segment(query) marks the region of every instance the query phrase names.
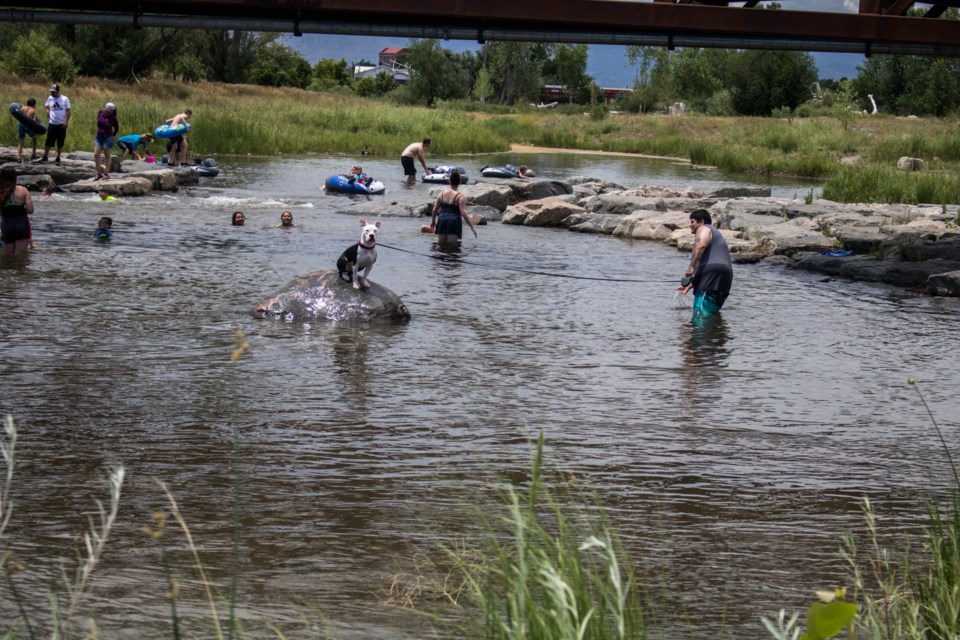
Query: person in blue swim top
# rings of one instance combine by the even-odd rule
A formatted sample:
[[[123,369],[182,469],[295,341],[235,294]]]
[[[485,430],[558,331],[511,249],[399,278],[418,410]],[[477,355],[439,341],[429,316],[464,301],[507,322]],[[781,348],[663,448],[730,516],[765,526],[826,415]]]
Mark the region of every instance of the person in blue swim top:
[[[692,288],[694,292],[693,312],[695,316],[719,312],[728,296],[732,286],[733,276],[731,259],[728,246],[720,231],[713,226],[709,212],[703,208],[690,213],[690,228],[695,237],[695,244],[689,265],[684,276],[685,280],[689,278],[689,283],[679,289],[685,293]]]
[[[150,143],[154,142],[154,136],[150,133],[145,133],[141,134],[132,134],[121,137],[117,139],[117,145],[123,152],[123,159],[130,157],[134,157],[138,160],[143,161],[149,153],[147,146],[148,141]],[[143,149],[143,155],[139,154],[138,147]]]
[[[110,230],[112,226],[112,218],[108,216],[102,216],[98,222],[98,225],[94,235],[97,240],[110,240],[112,236],[112,232]]]

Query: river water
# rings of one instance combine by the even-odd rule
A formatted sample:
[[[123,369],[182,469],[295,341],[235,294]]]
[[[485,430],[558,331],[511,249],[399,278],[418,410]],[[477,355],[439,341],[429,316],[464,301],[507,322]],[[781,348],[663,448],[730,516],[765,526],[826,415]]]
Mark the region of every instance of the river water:
[[[39,248],[26,259],[0,260],[0,411],[15,418],[19,433],[13,516],[5,540],[26,568],[15,576],[39,622],[62,558],[70,563],[96,499],[106,500],[106,470],[122,462],[129,472],[118,519],[89,599],[106,637],[122,628],[159,626],[170,617],[160,550],[138,530],[167,505],[157,479],[174,493],[211,577],[226,594],[235,504],[241,528],[239,610],[251,630],[269,620],[296,637],[317,619],[337,638],[425,637],[424,620],[381,603],[392,576],[472,530],[463,509],[465,489],[482,491],[494,473],[522,479],[537,432],[545,433],[548,466],[580,479],[600,498],[635,559],[641,579],[670,601],[665,637],[762,638],[761,616],[808,605],[814,589],[844,585],[845,567],[837,555],[841,532],[864,530],[859,500],[870,496],[884,532],[895,538],[923,524],[923,499],[947,494],[952,473],[910,376],[914,376],[949,442],[956,442],[956,301],[915,296],[902,290],[833,280],[762,265],[736,265],[734,290],[720,318],[698,327],[673,291],[688,257],[659,244],[492,223],[456,255],[437,260],[420,220],[385,218],[380,242],[412,252],[382,249],[370,279],[400,294],[414,317],[401,326],[322,326],[253,319],[249,310],[297,275],[334,266],[338,254],[359,236],[356,217],[335,212],[345,200],[320,192],[324,176],[352,165],[352,158],[272,159],[222,158],[220,177],[176,193],[102,204],[92,195],[37,196],[34,229]],[[483,164],[528,163],[547,178],[589,174],[627,185],[658,184],[710,189],[736,180],[670,163],[615,157],[547,155],[444,159],[478,174]],[[201,621],[206,612],[182,536],[170,531],[168,551],[172,569],[183,585],[180,614]],[[400,187],[399,162],[369,161],[364,168],[387,183],[387,199],[411,196]],[[104,213],[115,218],[113,241],[98,244],[91,234]],[[229,358],[238,328],[252,347],[236,364]],[[239,449],[240,499],[234,502],[230,452]],[[2,591],[0,620],[16,615],[8,591]],[[276,229],[282,209],[292,210],[297,228]],[[805,194],[803,185],[773,185],[779,195]],[[246,227],[228,226],[235,209],[246,212]]]

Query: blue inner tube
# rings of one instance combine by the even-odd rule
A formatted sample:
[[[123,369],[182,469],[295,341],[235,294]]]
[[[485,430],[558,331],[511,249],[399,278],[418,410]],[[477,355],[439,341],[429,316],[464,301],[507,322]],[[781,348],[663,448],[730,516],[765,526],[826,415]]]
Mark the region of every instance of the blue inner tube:
[[[165,123],[157,127],[154,132],[156,137],[161,138],[173,138],[184,134],[190,131],[191,125],[188,123],[183,123],[179,124],[175,127],[171,127],[170,125]]]
[[[351,193],[362,194],[378,194],[385,192],[385,186],[377,180],[373,180],[367,185],[363,183],[338,174],[334,174],[327,178],[324,185],[325,190],[329,192]]]
[[[41,135],[46,133],[46,127],[37,119],[29,117],[22,111],[22,107],[20,103],[14,102],[9,105],[9,111],[13,117],[35,135]]]

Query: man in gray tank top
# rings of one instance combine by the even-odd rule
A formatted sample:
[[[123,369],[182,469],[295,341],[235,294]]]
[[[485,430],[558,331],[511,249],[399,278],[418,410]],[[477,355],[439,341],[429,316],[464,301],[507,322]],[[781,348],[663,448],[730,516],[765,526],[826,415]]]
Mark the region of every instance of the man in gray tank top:
[[[690,283],[683,289],[684,293],[692,287],[694,291],[694,315],[715,313],[719,312],[730,292],[733,278],[732,265],[728,246],[720,231],[713,227],[711,217],[707,210],[700,209],[690,213],[690,228],[695,237],[695,243],[689,266],[685,273],[685,278],[690,278]]]

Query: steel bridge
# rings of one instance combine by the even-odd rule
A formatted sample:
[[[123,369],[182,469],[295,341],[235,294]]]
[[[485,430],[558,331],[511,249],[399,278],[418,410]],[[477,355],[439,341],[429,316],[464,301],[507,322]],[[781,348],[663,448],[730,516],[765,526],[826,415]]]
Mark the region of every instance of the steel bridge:
[[[626,45],[665,47],[700,47],[838,52],[866,54],[906,54],[937,57],[960,57],[960,20],[945,19],[942,14],[951,7],[960,7],[960,0],[919,2],[912,0],[859,0],[859,12],[814,12],[789,9],[791,0],[783,0],[781,10],[764,9],[757,0],[411,0],[85,0],[31,0],[22,4],[0,4],[0,21],[110,25],[134,29],[148,27],[282,32],[297,35],[312,33],[478,41],[516,41]],[[916,5],[923,15],[906,15]]]

